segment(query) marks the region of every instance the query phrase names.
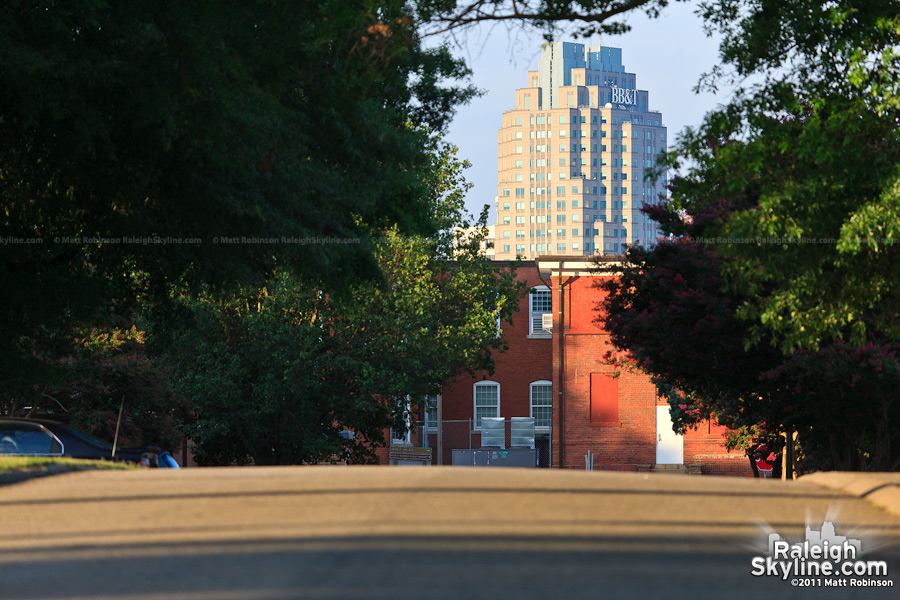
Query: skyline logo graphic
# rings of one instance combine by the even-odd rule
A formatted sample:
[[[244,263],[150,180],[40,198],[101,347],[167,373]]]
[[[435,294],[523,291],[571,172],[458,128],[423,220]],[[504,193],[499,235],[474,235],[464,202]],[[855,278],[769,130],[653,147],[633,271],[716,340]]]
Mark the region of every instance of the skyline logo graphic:
[[[832,522],[825,521],[818,532],[807,524],[804,541],[791,543],[777,533],[771,533],[768,538],[768,556],[756,556],[751,561],[751,575],[755,577],[778,577],[796,587],[893,587],[893,581],[888,578],[888,569],[886,561],[862,560],[862,541],[838,535]]]

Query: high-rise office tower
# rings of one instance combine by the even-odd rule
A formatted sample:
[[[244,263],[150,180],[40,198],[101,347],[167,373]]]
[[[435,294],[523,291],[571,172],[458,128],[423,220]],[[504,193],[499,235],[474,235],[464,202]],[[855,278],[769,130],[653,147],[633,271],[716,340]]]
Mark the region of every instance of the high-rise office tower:
[[[630,244],[653,245],[659,234],[657,225],[639,211],[644,204],[660,202],[665,193],[665,177],[647,180],[647,171],[655,167],[658,155],[666,149],[666,131],[660,112],[650,110],[649,93],[636,87],[636,74],[625,72],[621,49],[564,42],[544,43],[538,70],[528,72],[528,86],[515,91],[515,108],[504,112],[498,138],[498,191],[494,247],[497,260],[512,259],[517,256],[619,254]]]

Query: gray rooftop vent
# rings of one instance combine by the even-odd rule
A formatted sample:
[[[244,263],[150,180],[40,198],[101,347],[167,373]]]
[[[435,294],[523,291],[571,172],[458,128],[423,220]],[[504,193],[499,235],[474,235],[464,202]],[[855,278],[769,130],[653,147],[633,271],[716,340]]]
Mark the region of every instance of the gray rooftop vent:
[[[511,417],[511,448],[526,448],[535,449],[535,426],[533,417]]]
[[[481,421],[481,427],[482,431],[481,442],[481,447],[493,447],[505,449],[505,418],[499,418],[483,417]]]

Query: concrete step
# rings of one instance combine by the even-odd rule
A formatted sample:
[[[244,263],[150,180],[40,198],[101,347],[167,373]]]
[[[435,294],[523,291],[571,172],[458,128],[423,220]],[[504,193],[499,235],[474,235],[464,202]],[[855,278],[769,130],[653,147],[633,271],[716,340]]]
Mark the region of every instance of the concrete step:
[[[689,474],[689,469],[685,465],[681,464],[657,464],[650,470],[654,472],[677,474]]]

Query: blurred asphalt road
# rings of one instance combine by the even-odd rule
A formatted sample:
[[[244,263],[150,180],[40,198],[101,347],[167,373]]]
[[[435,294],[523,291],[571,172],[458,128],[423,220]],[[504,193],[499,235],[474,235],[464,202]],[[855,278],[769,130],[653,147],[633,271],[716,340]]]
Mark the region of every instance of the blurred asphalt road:
[[[446,467],[247,467],[241,468],[80,472],[0,486],[0,598],[22,600],[148,599],[153,600],[410,599],[647,599],[900,598],[900,514],[875,505],[871,494],[890,492],[891,482],[854,488],[851,481],[808,477],[795,482],[677,475]],[[802,540],[807,524],[819,531],[824,521],[832,521],[838,534],[860,539],[866,560],[886,560],[893,588],[802,588],[776,577],[752,577],[751,558],[767,554],[767,535],[774,530],[792,542]]]

